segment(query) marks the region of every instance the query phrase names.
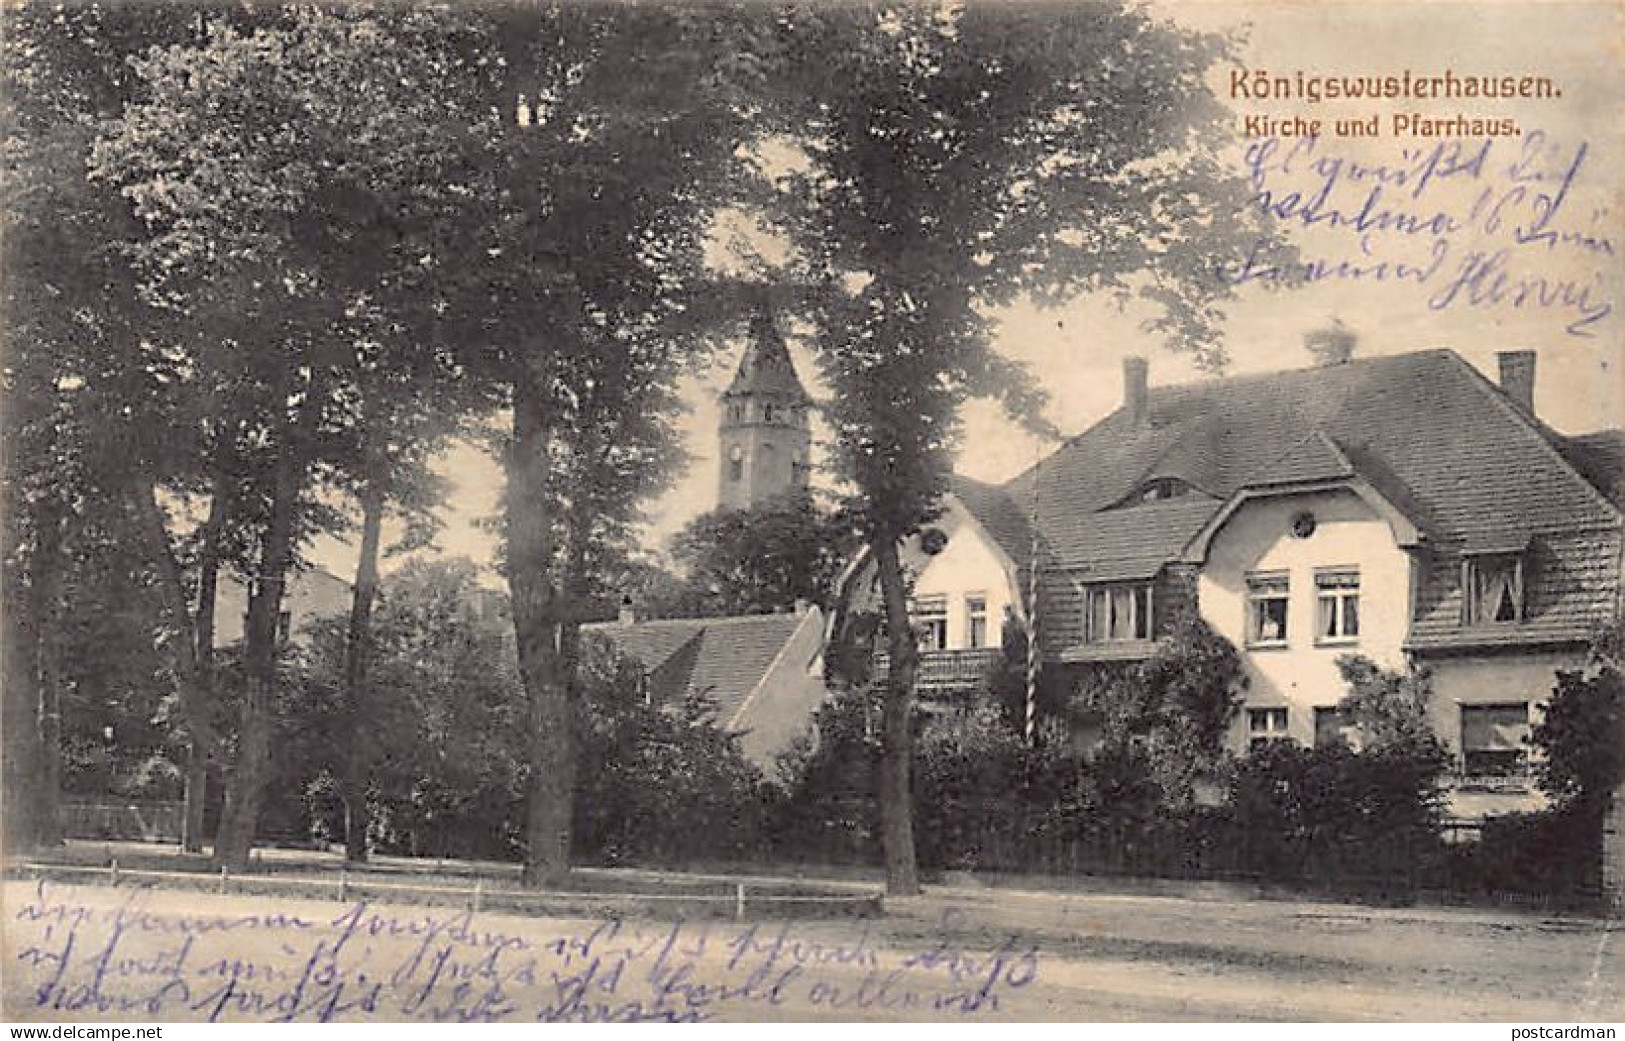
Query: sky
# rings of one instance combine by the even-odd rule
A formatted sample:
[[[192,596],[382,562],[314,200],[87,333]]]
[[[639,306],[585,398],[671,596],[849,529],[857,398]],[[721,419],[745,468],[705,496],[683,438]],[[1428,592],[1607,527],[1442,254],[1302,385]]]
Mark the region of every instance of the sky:
[[[1617,253],[1625,232],[1625,180],[1617,174],[1625,157],[1625,4],[1477,3],[1157,2],[1152,12],[1189,28],[1236,35],[1236,57],[1213,68],[1209,84],[1236,113],[1237,136],[1224,155],[1283,211],[1283,231],[1323,276],[1312,285],[1273,290],[1264,276],[1240,285],[1223,330],[1232,374],[1306,367],[1303,335],[1336,319],[1356,335],[1356,357],[1449,347],[1494,379],[1497,350],[1537,351],[1536,413],[1561,432],[1572,433],[1625,425],[1625,329],[1616,307],[1625,296],[1625,269]],[[1082,298],[1054,311],[1019,305],[997,313],[996,349],[1032,367],[1050,396],[1048,416],[1065,435],[1084,430],[1120,404],[1124,356],[1147,356],[1153,386],[1209,377],[1141,329],[1144,313],[1119,312],[1099,299]],[[1329,101],[1235,95],[1235,72],[1275,76],[1423,76],[1546,77],[1560,97]],[[717,395],[731,376],[741,344],[724,344],[715,364],[683,381],[689,411],[680,424],[693,463],[669,493],[648,505],[644,543],[656,553],[675,530],[715,504]],[[459,446],[441,466],[454,487],[439,550],[489,562],[491,538],[474,524],[495,511],[502,478],[496,465],[473,447]],[[1049,447],[1016,430],[990,405],[975,402],[967,411],[958,471],[984,481],[1003,481],[1032,465]],[[1461,139],[1399,133],[1392,120],[1410,114],[1427,118],[1510,119],[1519,136]],[[1307,152],[1300,140],[1241,136],[1245,116],[1321,118],[1323,134]],[[1356,227],[1352,221],[1375,185],[1383,207],[1428,225],[1424,234]],[[815,399],[826,396],[806,341],[785,328],[797,366]],[[354,547],[330,539],[314,549],[316,560],[342,576],[354,571]],[[1376,137],[1336,137],[1335,120],[1378,116]],[[1306,216],[1304,204],[1324,191],[1321,207]],[[1325,215],[1334,209],[1348,219],[1339,227]],[[1239,256],[1232,279],[1245,272]]]

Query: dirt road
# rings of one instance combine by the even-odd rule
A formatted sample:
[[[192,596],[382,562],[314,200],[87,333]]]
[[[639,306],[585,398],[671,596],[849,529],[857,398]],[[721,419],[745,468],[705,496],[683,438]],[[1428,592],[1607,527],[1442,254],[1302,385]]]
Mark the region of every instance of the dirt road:
[[[8,1020],[537,1019],[902,1020],[1504,1020],[1570,1023],[1625,1020],[1625,953],[1604,922],[1481,912],[947,888],[889,904],[887,917],[871,922],[686,923],[544,919],[426,908],[12,882],[5,883],[4,1005]]]

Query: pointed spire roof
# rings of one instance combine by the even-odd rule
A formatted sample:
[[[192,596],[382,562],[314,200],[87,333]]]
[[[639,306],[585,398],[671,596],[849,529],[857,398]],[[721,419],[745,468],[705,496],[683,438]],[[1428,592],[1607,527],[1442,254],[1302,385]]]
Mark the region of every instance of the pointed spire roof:
[[[759,303],[752,314],[746,347],[732,381],[725,392],[725,397],[767,393],[787,396],[797,403],[807,402],[808,396],[798,376],[784,340],[778,329],[769,304],[764,300]]]

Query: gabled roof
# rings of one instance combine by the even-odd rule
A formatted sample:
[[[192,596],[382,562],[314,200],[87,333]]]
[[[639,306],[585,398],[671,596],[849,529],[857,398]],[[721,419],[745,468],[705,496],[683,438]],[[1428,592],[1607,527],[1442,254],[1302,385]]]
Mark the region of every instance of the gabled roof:
[[[797,614],[768,614],[719,618],[660,620],[626,624],[613,621],[582,626],[583,633],[608,640],[621,654],[639,663],[652,680],[658,677],[658,689],[652,692],[657,699],[666,700],[705,694],[717,705],[716,724],[725,728],[733,727],[741,708],[760,683],[805,617]]]
[[[1033,528],[1021,507],[1003,488],[956,475],[950,479],[950,492],[978,522],[1009,559],[1019,567],[1027,567],[1033,556]],[[1040,560],[1045,556],[1045,547],[1039,543]]]
[[[1122,409],[1071,440],[1050,457],[1003,487],[1010,501],[1037,505],[1037,527],[1058,565],[1094,574],[1144,570],[1153,558],[1176,559],[1181,530],[1189,537],[1238,490],[1323,478],[1361,476],[1434,535],[1469,551],[1528,540],[1535,534],[1618,527],[1621,513],[1560,452],[1549,431],[1514,405],[1501,391],[1451,351],[1436,350],[1353,361],[1334,366],[1150,389],[1145,417],[1137,424]],[[1196,489],[1180,498],[1115,507],[1152,478],[1177,476]]]
[[[809,398],[798,376],[784,340],[778,329],[772,313],[765,306],[753,313],[746,347],[732,381],[724,393],[725,397],[766,393],[791,399],[795,403],[805,403]]]

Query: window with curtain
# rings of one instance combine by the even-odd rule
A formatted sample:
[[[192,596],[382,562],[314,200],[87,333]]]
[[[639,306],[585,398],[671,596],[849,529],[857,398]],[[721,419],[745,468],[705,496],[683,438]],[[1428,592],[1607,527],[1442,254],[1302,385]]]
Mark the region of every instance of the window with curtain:
[[[1315,640],[1320,643],[1350,642],[1358,638],[1360,619],[1360,577],[1357,569],[1348,568],[1318,570],[1315,575],[1318,603],[1318,620]]]
[[[1524,562],[1522,554],[1502,553],[1466,557],[1463,564],[1463,584],[1464,625],[1482,625],[1515,623],[1523,620],[1525,608]]]
[[[1147,640],[1151,638],[1152,604],[1151,585],[1147,583],[1090,586],[1087,591],[1087,629],[1089,641],[1097,642]]]

